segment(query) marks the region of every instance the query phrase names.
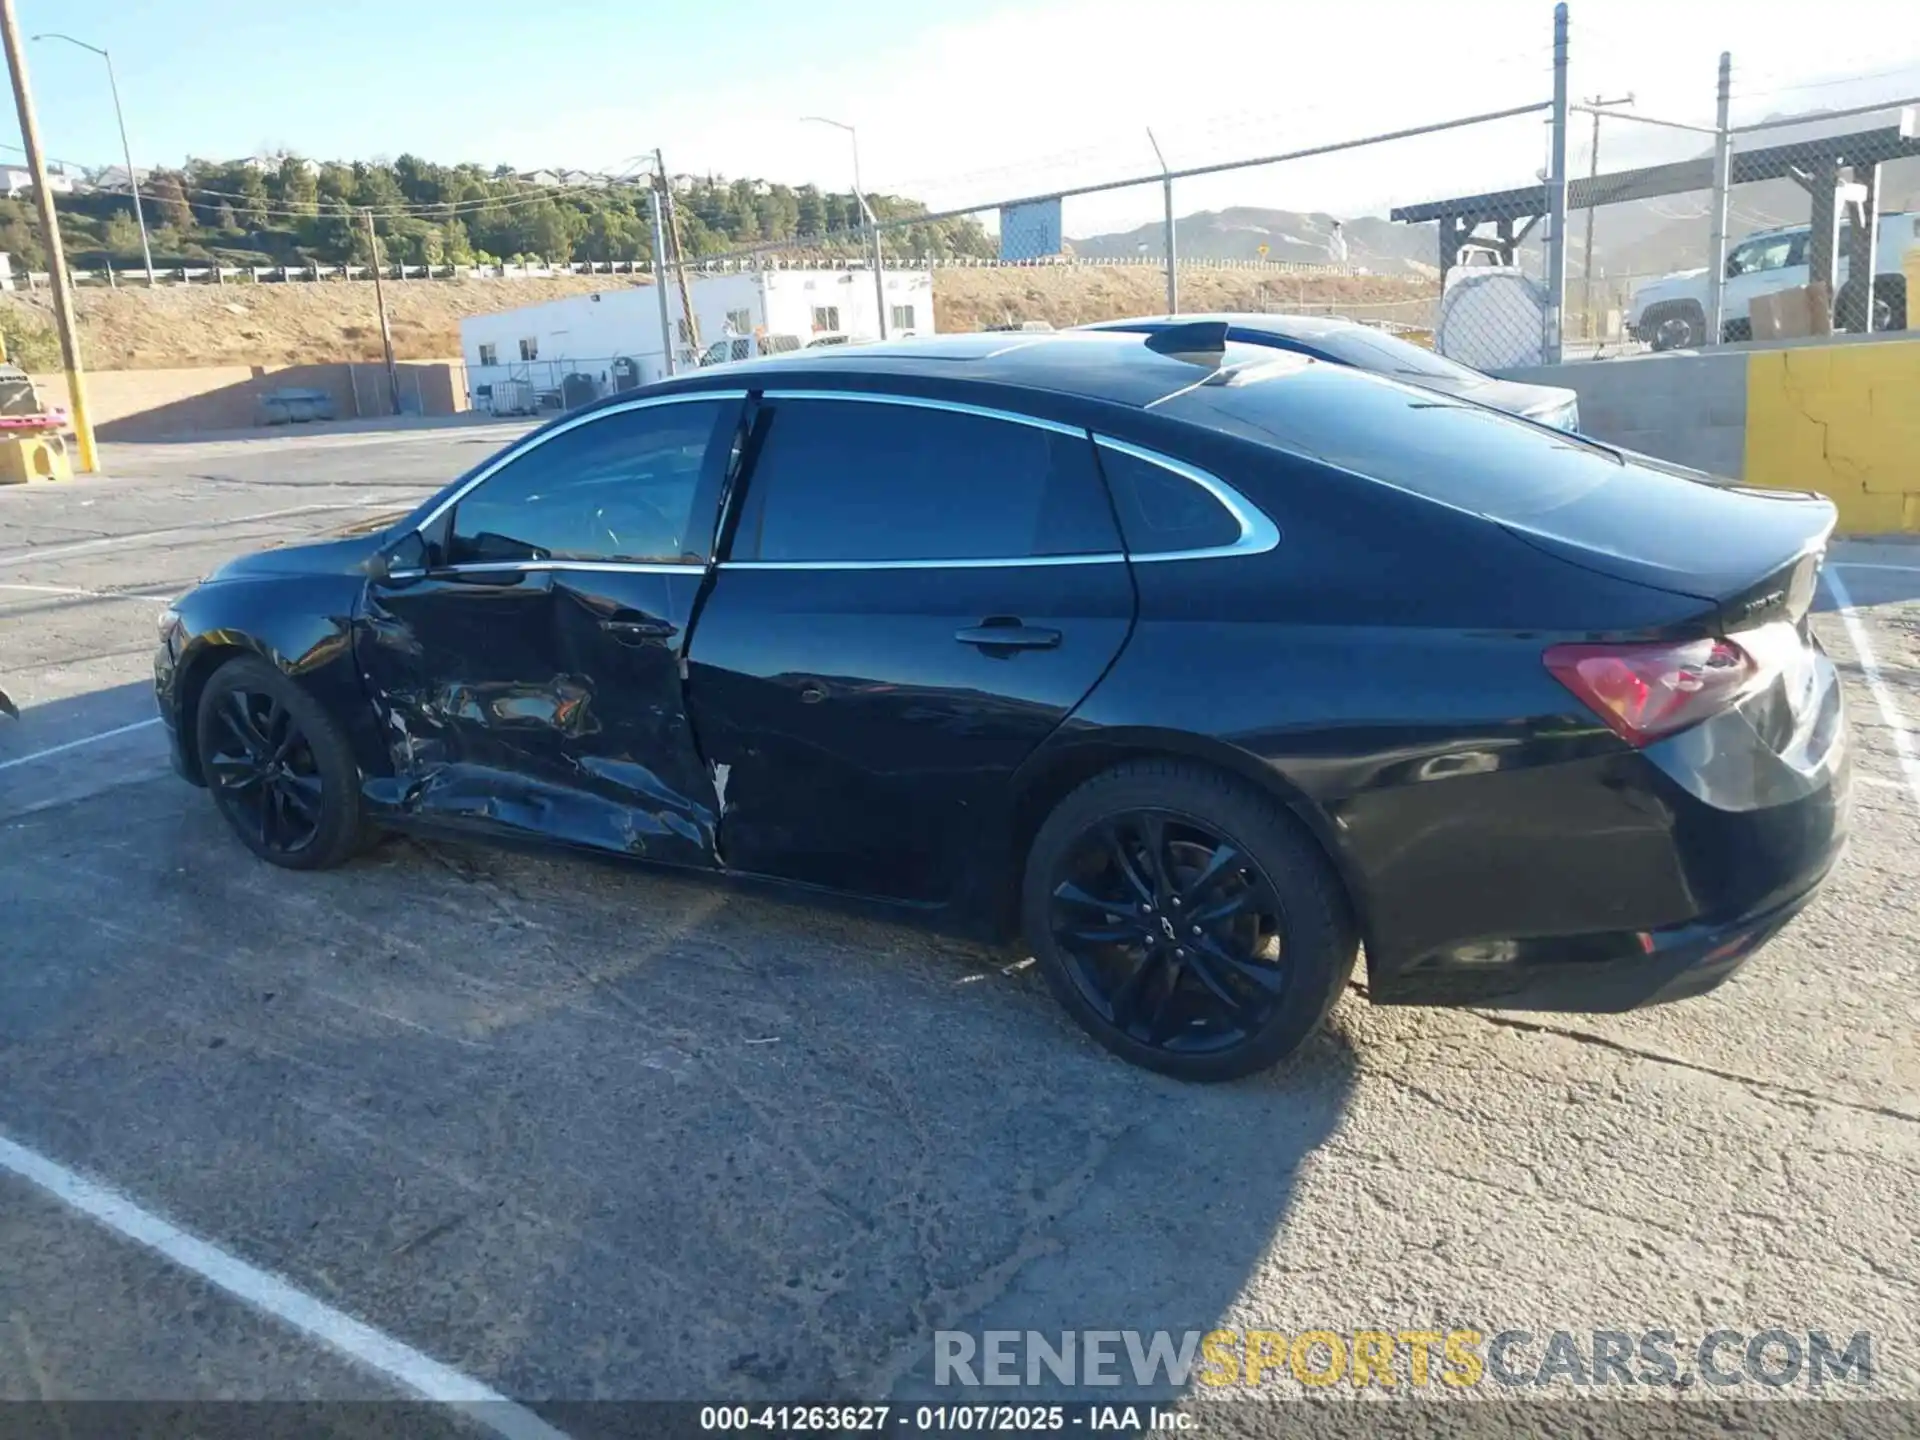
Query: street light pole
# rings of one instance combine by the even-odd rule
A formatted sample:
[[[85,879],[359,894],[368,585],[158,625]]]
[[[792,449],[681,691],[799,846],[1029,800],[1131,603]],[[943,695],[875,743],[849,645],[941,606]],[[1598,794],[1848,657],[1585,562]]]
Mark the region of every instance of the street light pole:
[[[888,322],[884,278],[884,267],[880,233],[877,217],[868,202],[861,181],[856,127],[824,116],[802,116],[802,122],[823,123],[845,131],[850,137],[852,154],[855,197],[869,228],[872,264],[874,270],[878,333],[882,342],[888,338]]]
[[[1594,242],[1595,192],[1598,172],[1598,148],[1600,133],[1601,109],[1634,104],[1634,95],[1630,92],[1623,97],[1608,100],[1597,95],[1585,102],[1591,109],[1592,137],[1583,252],[1583,319],[1588,341],[1596,338],[1592,306],[1593,296],[1593,256]]]
[[[147,278],[150,287],[156,283],[155,271],[137,176],[132,157],[114,70],[109,51],[57,31],[31,37],[36,41],[51,39],[63,40],[99,55],[106,65],[114,108],[126,163],[137,223],[140,234]]]

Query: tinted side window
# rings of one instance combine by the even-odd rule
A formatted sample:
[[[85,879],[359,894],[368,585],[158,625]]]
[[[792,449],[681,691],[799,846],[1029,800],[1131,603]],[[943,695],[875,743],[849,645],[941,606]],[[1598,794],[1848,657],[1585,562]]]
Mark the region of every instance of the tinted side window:
[[[537,560],[677,562],[702,560],[709,536],[694,533],[694,502],[710,440],[721,421],[734,415],[738,402],[714,400],[658,405],[596,418],[532,447],[471,491],[455,508],[449,543],[450,563]]]
[[[739,559],[828,562],[1002,559],[1119,552],[1120,543],[1087,438],[992,418],[919,406],[873,402],[807,399],[780,401],[753,471],[733,553]]]
[[[1221,502],[1193,480],[1153,462],[1104,445],[1099,448],[1099,459],[1111,491],[1129,553],[1139,555],[1206,549],[1231,545],[1241,538],[1241,524]]]

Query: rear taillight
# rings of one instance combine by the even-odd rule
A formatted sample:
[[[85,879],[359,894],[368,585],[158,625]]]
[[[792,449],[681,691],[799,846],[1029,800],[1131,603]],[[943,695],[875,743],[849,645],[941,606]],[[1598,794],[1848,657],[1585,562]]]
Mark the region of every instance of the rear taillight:
[[[1548,648],[1543,659],[1549,671],[1628,743],[1641,746],[1697,723],[1730,706],[1759,672],[1754,660],[1738,645],[1726,640],[1628,644],[1564,644]]]

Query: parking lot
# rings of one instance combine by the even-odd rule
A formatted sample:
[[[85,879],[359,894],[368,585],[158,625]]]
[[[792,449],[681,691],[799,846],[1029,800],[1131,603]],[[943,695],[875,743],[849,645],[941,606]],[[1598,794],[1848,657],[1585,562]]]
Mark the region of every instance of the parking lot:
[[[156,612],[225,557],[417,500],[516,432],[482,423],[110,448],[104,478],[0,490],[0,680],[23,714],[0,722],[0,1254],[0,1398],[512,1396],[519,1400],[954,1399],[934,1383],[935,1331],[1194,1330],[1674,1331],[1686,1350],[1709,1331],[1871,1334],[1872,1380],[1825,1393],[1920,1398],[1920,545],[1839,544],[1816,626],[1848,678],[1858,775],[1852,848],[1818,902],[1722,991],[1689,1003],[1611,1018],[1369,1008],[1357,986],[1295,1064],[1256,1081],[1198,1089],[1125,1067],[1081,1037],[1018,958],[880,922],[628,868],[403,839],[333,873],[295,875],[254,862],[167,763],[148,680]],[[1763,1398],[1752,1378],[1714,1398]],[[1262,1392],[1302,1393],[1276,1373]]]

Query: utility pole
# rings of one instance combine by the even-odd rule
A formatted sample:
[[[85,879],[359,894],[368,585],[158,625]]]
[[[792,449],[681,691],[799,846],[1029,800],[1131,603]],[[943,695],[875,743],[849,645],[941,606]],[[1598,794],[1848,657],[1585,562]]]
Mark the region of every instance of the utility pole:
[[[78,469],[83,473],[95,473],[98,467],[76,322],[56,210],[42,153],[14,0],[0,0],[0,33],[9,66],[22,138],[48,257],[56,323],[61,344],[69,402],[75,432]]]
[[[666,243],[662,216],[660,188],[657,183],[649,187],[649,205],[653,251],[653,283],[658,304],[666,376],[671,377],[677,373],[676,350],[666,286]]]
[[[700,338],[697,319],[691,303],[677,213],[670,182],[661,150],[656,148],[655,154],[661,203],[664,207],[668,242],[670,246],[687,343],[697,362],[700,351]]]
[[[1724,324],[1724,297],[1727,258],[1731,156],[1730,104],[1731,52],[1724,52],[1719,57],[1717,91],[1717,109],[1708,275],[1709,297],[1706,334],[1702,339],[1705,346],[1717,346],[1722,343]]]
[[[1592,135],[1583,250],[1583,313],[1587,340],[1595,339],[1592,307],[1593,297],[1595,192],[1597,185],[1601,108],[1634,104],[1634,95],[1630,92],[1623,97],[1609,100],[1596,95],[1585,102],[1592,110]]]
[[[400,413],[400,394],[397,376],[397,370],[383,290],[380,249],[375,227],[373,210],[367,207],[363,212],[370,249],[376,299],[392,413],[398,417]]]
[[[1179,309],[1173,181],[1164,156],[1152,131],[1148,128],[1148,138],[1163,172],[1164,244],[1166,264],[1167,314],[1178,315]]]
[[[1566,158],[1568,107],[1568,5],[1560,2],[1554,12],[1553,87],[1551,145],[1547,195],[1550,228],[1547,259],[1547,294],[1543,341],[1543,360],[1549,364],[1559,364],[1563,357],[1564,334],[1567,183]]]

